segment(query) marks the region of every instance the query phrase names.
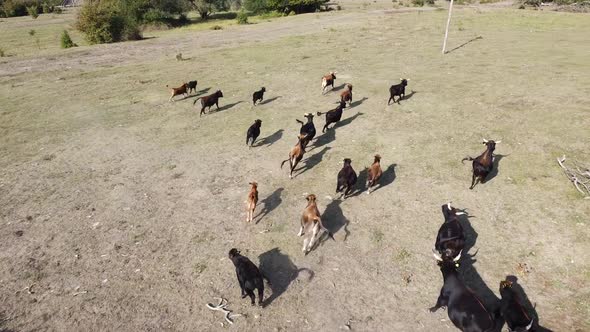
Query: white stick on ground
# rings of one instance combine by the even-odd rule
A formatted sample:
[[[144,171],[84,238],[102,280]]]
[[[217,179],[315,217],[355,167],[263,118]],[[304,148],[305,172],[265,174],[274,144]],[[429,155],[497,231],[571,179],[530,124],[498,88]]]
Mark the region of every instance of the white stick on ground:
[[[442,55],[446,53],[446,46],[448,35],[449,28],[451,19],[453,4],[454,1],[452,0],[450,2],[448,17],[448,18],[445,31],[445,35],[443,43],[442,51]]]

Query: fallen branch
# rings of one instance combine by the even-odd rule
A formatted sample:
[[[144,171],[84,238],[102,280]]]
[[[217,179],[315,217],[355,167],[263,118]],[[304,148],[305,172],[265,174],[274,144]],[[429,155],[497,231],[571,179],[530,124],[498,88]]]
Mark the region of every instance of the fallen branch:
[[[565,155],[560,158],[557,158],[557,162],[563,170],[565,174],[579,192],[584,195],[586,199],[590,199],[590,188],[588,184],[590,181],[590,169],[578,165],[574,163],[574,167],[570,167],[568,168],[565,164],[566,159]]]
[[[206,305],[209,309],[217,311],[221,311],[225,314],[224,317],[226,321],[230,324],[233,324],[232,315],[233,317],[242,316],[241,314],[237,314],[231,315],[231,310],[226,309],[227,305],[228,305],[227,300],[226,300],[222,298],[217,298],[220,300],[218,305],[214,305],[208,302]]]

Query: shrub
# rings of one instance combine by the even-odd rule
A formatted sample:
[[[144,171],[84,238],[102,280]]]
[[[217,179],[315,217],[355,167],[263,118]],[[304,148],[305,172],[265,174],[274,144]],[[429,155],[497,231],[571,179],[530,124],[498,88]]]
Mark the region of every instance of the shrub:
[[[39,9],[37,5],[33,5],[31,6],[27,6],[26,8],[28,15],[30,15],[33,19],[37,19],[39,15]]]
[[[165,21],[170,20],[171,18],[169,14],[159,9],[152,8],[150,9],[149,9],[143,14],[142,19],[143,23],[149,24],[154,23],[161,23]]]
[[[412,0],[412,4],[415,6],[421,7],[424,6],[425,2],[425,0]]]
[[[61,7],[54,7],[53,9],[53,13],[57,14],[61,14],[63,11]]]
[[[6,56],[5,52],[3,48],[0,48],[0,57],[5,57]]]
[[[215,25],[211,27],[211,30],[222,30],[223,28],[223,27],[219,25]]]
[[[330,1],[328,0],[245,0],[244,5],[246,9],[257,13],[260,12],[275,10],[284,13],[289,13],[292,11],[298,14],[298,13],[315,12],[320,10],[322,5]]]
[[[244,4],[245,9],[252,12],[257,13],[265,12],[269,10],[269,6],[268,5],[267,0],[245,0],[243,6]]]
[[[77,46],[72,40],[67,30],[64,30],[61,36],[61,48],[68,49],[66,48],[77,47]]]
[[[77,29],[84,33],[87,40],[90,44],[103,43],[110,43],[128,39],[124,34],[127,22],[137,30],[137,25],[125,20],[115,9],[108,6],[102,6],[96,2],[86,2],[79,13],[76,24]]]
[[[248,24],[248,14],[246,11],[240,10],[242,11],[238,12],[237,19],[237,23],[240,24]]]
[[[225,0],[189,0],[194,6],[202,19],[207,19],[213,12],[218,11],[223,11],[229,9],[229,3]]]

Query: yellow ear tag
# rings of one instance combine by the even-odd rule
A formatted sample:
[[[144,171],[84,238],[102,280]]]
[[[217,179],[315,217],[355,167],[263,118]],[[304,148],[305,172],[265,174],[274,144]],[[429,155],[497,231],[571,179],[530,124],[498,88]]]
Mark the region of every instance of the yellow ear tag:
[[[457,262],[455,265],[458,269],[459,265]]]

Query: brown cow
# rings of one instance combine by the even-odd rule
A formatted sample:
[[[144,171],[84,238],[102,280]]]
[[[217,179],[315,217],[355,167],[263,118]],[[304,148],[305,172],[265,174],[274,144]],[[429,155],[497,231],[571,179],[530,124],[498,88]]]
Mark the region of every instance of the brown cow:
[[[292,148],[289,154],[289,158],[281,162],[281,169],[286,161],[289,161],[290,165],[290,173],[289,177],[292,178],[292,175],[293,171],[297,165],[301,160],[302,159],[305,152],[305,147],[304,143],[306,139],[307,135],[298,135],[298,141],[296,145]]]
[[[382,170],[380,164],[381,157],[378,153],[374,157],[374,161],[372,165],[370,166],[368,174],[367,185],[368,191],[367,189],[367,194],[370,194],[371,192],[372,187],[376,185],[380,178],[382,174]]]
[[[178,95],[184,95],[188,96],[188,85],[187,83],[183,83],[180,87],[176,88],[171,88],[171,95],[169,99],[169,101],[172,101],[173,97],[177,96]],[[167,84],[166,87],[169,87]]]
[[[249,184],[251,185],[251,189],[248,195],[247,202],[247,217],[246,221],[248,222],[252,222],[253,220],[253,216],[258,200],[257,182],[250,182]]]
[[[313,248],[316,243],[320,238],[322,234],[319,234],[320,230],[328,234],[330,238],[334,239],[330,231],[323,225],[320,217],[320,213],[317,207],[316,198],[315,194],[309,194],[306,198],[308,203],[306,207],[303,212],[301,219],[301,227],[298,236],[303,236],[305,233],[305,231],[312,231],[310,239],[305,239],[302,250],[306,255]]]

